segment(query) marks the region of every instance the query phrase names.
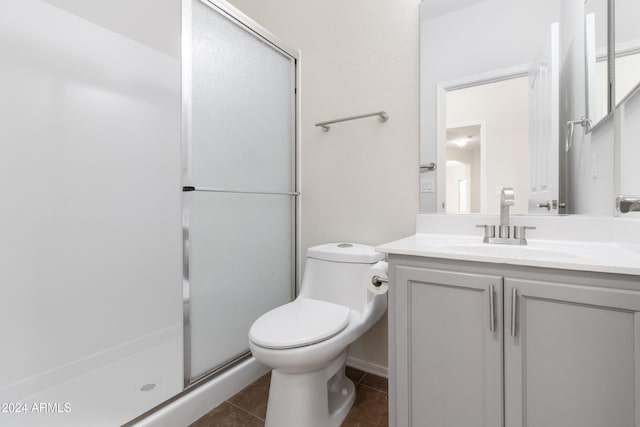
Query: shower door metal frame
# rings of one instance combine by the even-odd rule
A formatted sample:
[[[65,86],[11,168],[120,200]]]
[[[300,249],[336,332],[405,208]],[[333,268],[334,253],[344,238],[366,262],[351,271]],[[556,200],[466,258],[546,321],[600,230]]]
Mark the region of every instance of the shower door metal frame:
[[[253,194],[279,194],[293,197],[292,210],[292,251],[294,255],[292,271],[291,301],[295,298],[300,278],[300,227],[299,214],[300,210],[299,143],[300,139],[298,122],[299,112],[298,91],[300,75],[299,69],[300,51],[287,47],[281,40],[224,0],[182,0],[182,44],[181,48],[182,86],[182,126],[181,143],[183,188],[182,207],[183,257],[182,301],[183,309],[183,376],[185,389],[198,385],[216,376],[251,356],[249,350],[233,357],[225,363],[198,377],[192,379],[191,366],[191,313],[189,267],[190,256],[189,219],[188,215],[189,209],[188,203],[185,199],[184,192],[196,191],[237,192]],[[191,168],[192,82],[192,21],[191,23],[193,1],[198,1],[212,9],[213,13],[219,13],[244,30],[248,32],[293,61],[294,73],[291,90],[293,105],[291,122],[293,139],[292,168],[292,192],[272,193],[261,191],[244,191],[191,187]]]

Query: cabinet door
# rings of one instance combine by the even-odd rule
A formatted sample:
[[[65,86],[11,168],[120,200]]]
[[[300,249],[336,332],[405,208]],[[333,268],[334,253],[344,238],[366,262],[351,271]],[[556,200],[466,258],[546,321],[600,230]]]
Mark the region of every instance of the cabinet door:
[[[430,427],[503,426],[502,388],[502,277],[456,273],[435,270],[397,266],[392,302],[395,325],[395,358],[396,376],[395,380],[396,400],[391,412],[398,426]]]
[[[506,426],[511,427],[617,427],[640,426],[639,398],[640,394],[640,292],[512,279],[505,279],[505,321],[510,323],[505,326],[505,390]]]

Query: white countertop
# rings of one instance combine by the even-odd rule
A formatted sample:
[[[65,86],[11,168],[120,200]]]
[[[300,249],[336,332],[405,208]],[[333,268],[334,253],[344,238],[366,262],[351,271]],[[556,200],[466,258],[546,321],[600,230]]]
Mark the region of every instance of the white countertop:
[[[519,225],[533,225],[538,228],[529,232],[528,244],[524,246],[482,243],[483,230],[475,228],[475,224],[493,224],[494,217],[471,215],[459,216],[453,215],[421,214],[418,219],[417,234],[376,247],[377,251],[391,254],[527,266],[633,275],[640,275],[640,222],[636,219],[629,220],[610,217],[533,217],[521,216],[511,223]]]

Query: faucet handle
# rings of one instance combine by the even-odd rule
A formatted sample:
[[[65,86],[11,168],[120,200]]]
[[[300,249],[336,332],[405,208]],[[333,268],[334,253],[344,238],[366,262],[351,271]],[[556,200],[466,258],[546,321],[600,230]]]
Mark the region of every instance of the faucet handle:
[[[495,237],[495,232],[496,226],[494,225],[476,225],[477,228],[484,228],[484,238],[486,239]]]
[[[504,239],[508,239],[512,237],[510,233],[511,226],[507,225],[499,225],[498,228],[498,237]]]
[[[616,214],[618,215],[621,213],[627,213],[631,211],[635,211],[640,210],[640,196],[625,196],[621,195],[616,198]]]
[[[526,238],[525,234],[527,229],[533,230],[537,228],[534,226],[514,226],[514,236],[512,236],[516,239],[526,239]]]

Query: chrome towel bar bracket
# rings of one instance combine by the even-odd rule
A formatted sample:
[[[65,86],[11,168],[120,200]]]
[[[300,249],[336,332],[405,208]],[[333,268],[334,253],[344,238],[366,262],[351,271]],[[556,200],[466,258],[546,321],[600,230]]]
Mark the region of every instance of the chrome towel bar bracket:
[[[565,152],[569,152],[573,142],[574,130],[575,125],[579,125],[585,128],[585,132],[589,132],[592,127],[592,121],[585,116],[581,116],[580,120],[567,121],[567,132],[565,140]]]
[[[384,111],[380,111],[378,112],[360,115],[337,119],[321,122],[315,124],[316,127],[321,127],[327,133],[330,129],[330,124],[353,120],[370,117],[378,116],[380,122],[385,122],[389,119],[389,115]]]

